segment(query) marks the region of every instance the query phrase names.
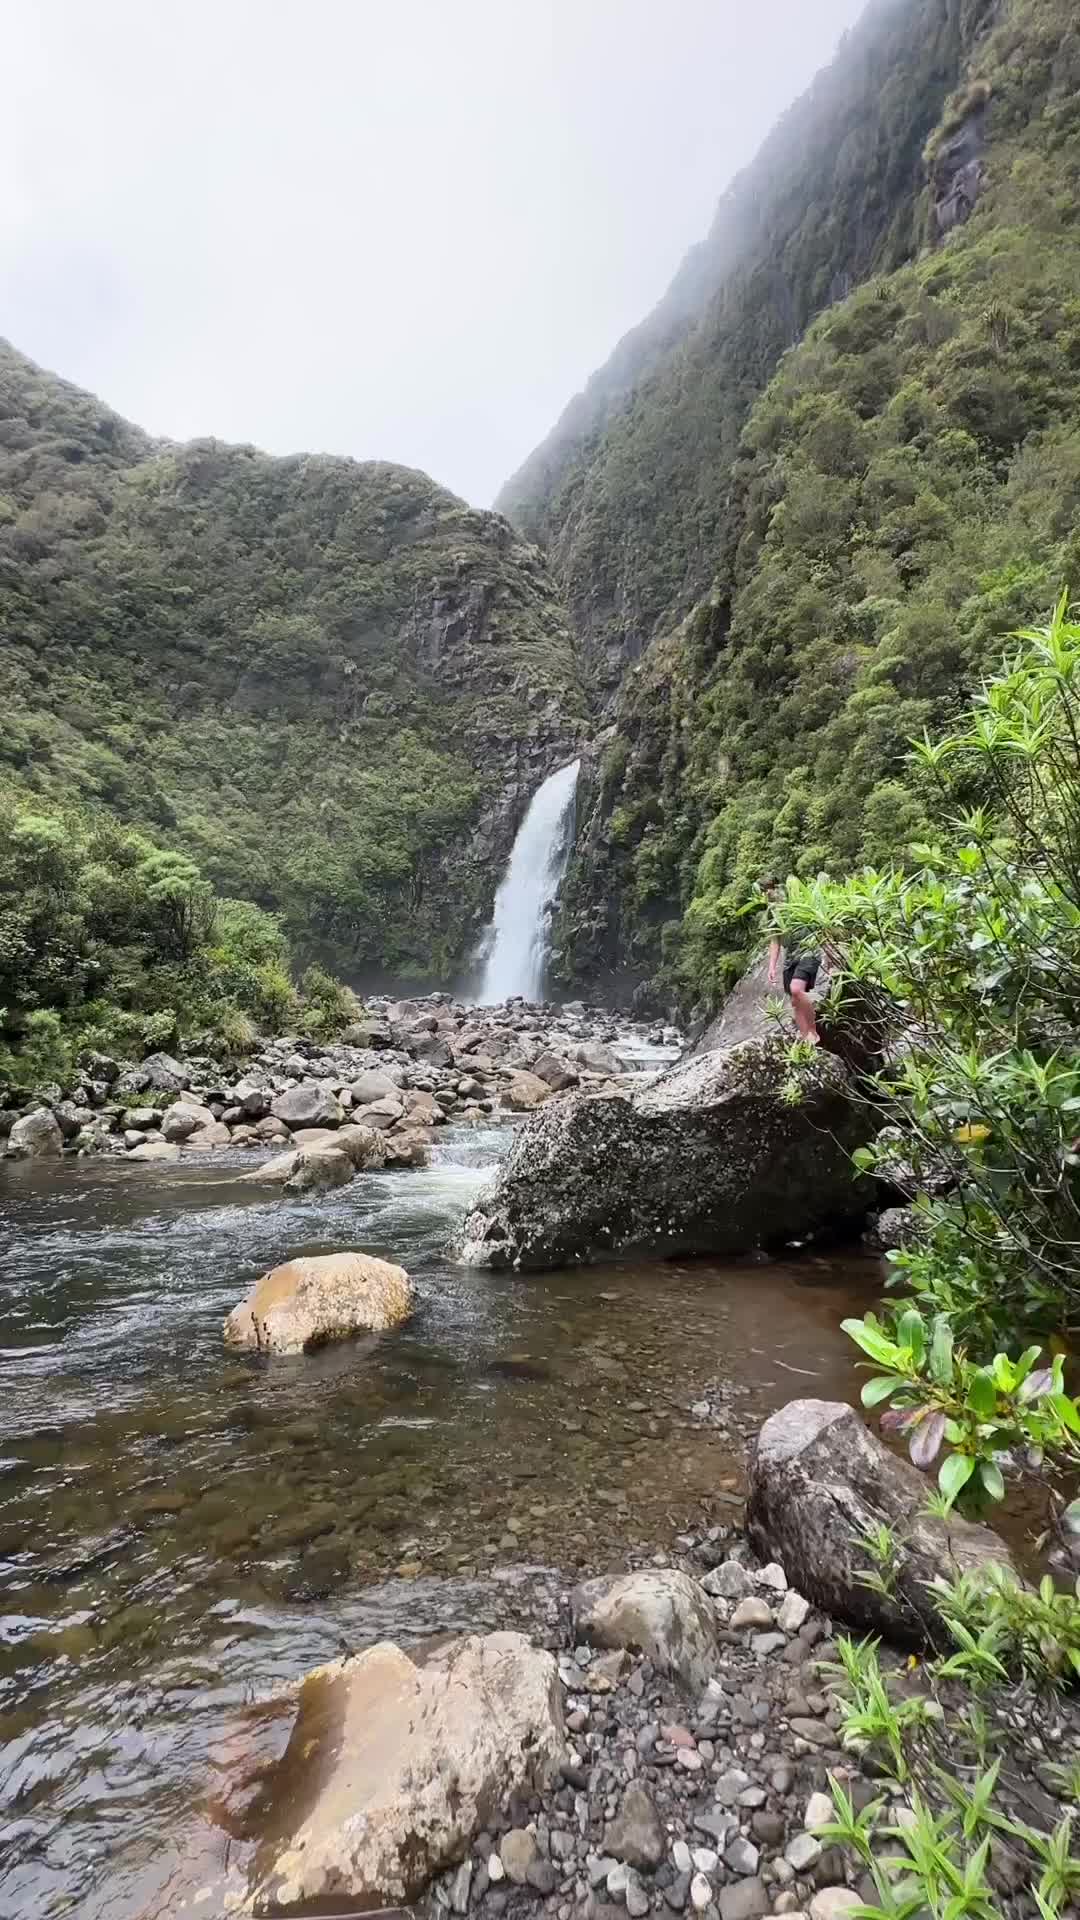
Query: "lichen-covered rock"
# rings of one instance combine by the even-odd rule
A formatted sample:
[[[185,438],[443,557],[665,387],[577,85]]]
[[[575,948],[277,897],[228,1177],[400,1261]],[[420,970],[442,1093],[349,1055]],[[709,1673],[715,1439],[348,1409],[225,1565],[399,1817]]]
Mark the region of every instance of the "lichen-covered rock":
[[[228,1314],[223,1327],[227,1344],[280,1353],[299,1353],[366,1331],[389,1329],[401,1323],[412,1310],[413,1290],[408,1274],[400,1267],[358,1251],[297,1258],[263,1274],[246,1297]]]
[[[771,1036],[684,1061],[640,1095],[577,1092],[544,1108],[520,1130],[502,1168],[464,1225],[462,1251],[468,1263],[498,1267],[556,1267],[614,1255],[746,1251],[851,1222],[864,1215],[873,1188],[853,1174],[850,1152],[867,1137],[866,1110],[850,1100],[848,1071],[838,1059],[819,1050],[811,1063],[793,1070],[783,1041]]]
[[[944,1637],[930,1588],[937,1575],[950,1579],[993,1561],[1010,1566],[1008,1547],[991,1529],[954,1517],[945,1522],[926,1512],[927,1480],[913,1465],[893,1455],[847,1404],[809,1399],[790,1402],[765,1421],[750,1459],[747,1522],[751,1541],[764,1558],[781,1562],[791,1586],[832,1616],[908,1645]],[[886,1593],[861,1584],[860,1576],[874,1570],[865,1546],[865,1537],[883,1524],[891,1530],[898,1548],[895,1575]]]
[[[11,1128],[6,1149],[8,1156],[15,1159],[54,1157],[59,1156],[63,1149],[63,1135],[60,1126],[50,1108],[41,1107],[17,1119]]]
[[[492,1821],[512,1794],[528,1794],[551,1783],[566,1757],[561,1702],[555,1660],[516,1633],[504,1632],[454,1642],[417,1665],[395,1646],[381,1643],[354,1657],[317,1669],[302,1684],[293,1736],[271,1783],[268,1828],[276,1837],[259,1848],[253,1893],[257,1907],[285,1915],[344,1905],[361,1909],[412,1902],[435,1874],[463,1856],[475,1834]]]
[[[571,1597],[571,1612],[576,1637],[600,1647],[640,1650],[659,1668],[678,1678],[688,1687],[703,1687],[715,1670],[718,1656],[718,1613],[698,1581],[674,1569],[641,1571],[588,1581],[575,1589]]]

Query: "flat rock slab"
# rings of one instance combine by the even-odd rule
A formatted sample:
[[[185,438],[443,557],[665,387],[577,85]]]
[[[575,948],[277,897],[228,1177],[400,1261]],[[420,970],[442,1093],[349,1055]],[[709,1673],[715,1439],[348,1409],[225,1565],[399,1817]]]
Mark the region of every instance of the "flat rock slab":
[[[252,1890],[257,1909],[290,1914],[392,1905],[415,1900],[433,1875],[461,1858],[476,1833],[492,1820],[510,1795],[538,1791],[554,1780],[566,1756],[561,1703],[555,1660],[516,1633],[506,1632],[454,1642],[418,1666],[394,1645],[383,1644],[309,1674],[301,1687],[295,1728],[271,1785],[265,1836],[257,1848]]]

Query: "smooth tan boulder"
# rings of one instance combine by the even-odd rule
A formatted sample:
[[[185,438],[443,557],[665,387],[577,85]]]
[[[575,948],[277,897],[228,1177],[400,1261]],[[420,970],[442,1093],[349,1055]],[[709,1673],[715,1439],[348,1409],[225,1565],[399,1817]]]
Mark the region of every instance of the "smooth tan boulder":
[[[349,1907],[364,1909],[412,1902],[436,1874],[465,1855],[475,1834],[490,1825],[510,1795],[537,1792],[554,1780],[566,1757],[562,1710],[555,1660],[515,1632],[502,1632],[455,1642],[418,1665],[396,1646],[384,1643],[308,1674],[300,1689],[296,1723],[286,1753],[271,1779],[267,1830],[276,1837],[259,1848],[252,1894],[257,1908],[287,1915]]]
[[[280,1353],[300,1353],[362,1332],[390,1329],[405,1320],[412,1309],[413,1291],[408,1274],[398,1266],[358,1251],[294,1259],[263,1274],[245,1299],[234,1308],[223,1324],[227,1344]]]
[[[385,1141],[387,1165],[420,1167],[426,1165],[429,1159],[430,1131],[422,1128],[408,1128],[399,1133],[394,1133],[386,1137]]]

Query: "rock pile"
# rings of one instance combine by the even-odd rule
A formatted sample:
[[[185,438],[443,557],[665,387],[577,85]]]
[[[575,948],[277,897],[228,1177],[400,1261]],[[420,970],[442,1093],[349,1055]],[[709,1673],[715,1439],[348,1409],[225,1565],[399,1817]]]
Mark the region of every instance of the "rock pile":
[[[600,1088],[625,1075],[626,1063],[618,1049],[629,1038],[677,1045],[675,1030],[634,1028],[576,1003],[561,1010],[512,1002],[501,1008],[470,1009],[443,993],[425,999],[371,1002],[368,1013],[332,1045],[289,1036],[264,1043],[237,1075],[204,1055],[180,1059],[160,1052],[131,1067],[101,1054],[85,1054],[73,1086],[42,1088],[26,1113],[0,1113],[0,1133],[10,1158],[57,1156],[64,1150],[125,1153],[133,1159],[170,1162],[192,1153],[222,1148],[291,1149],[292,1163],[272,1162],[256,1175],[303,1190],[337,1183],[359,1167],[421,1165],[437,1128],[449,1120],[482,1126],[498,1113],[526,1113],[575,1087]]]

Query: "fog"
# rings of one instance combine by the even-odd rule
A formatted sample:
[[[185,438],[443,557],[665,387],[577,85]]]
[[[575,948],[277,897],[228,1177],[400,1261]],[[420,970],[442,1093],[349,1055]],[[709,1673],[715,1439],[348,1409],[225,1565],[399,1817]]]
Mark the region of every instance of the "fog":
[[[486,504],[621,335],[657,300],[687,247],[704,232],[721,191],[862,10],[856,0],[489,0],[189,0],[184,6],[124,0],[6,0],[5,103],[0,129],[0,328],[17,346],[158,434],[250,440],[276,452],[320,449],[417,465],[477,504]]]

